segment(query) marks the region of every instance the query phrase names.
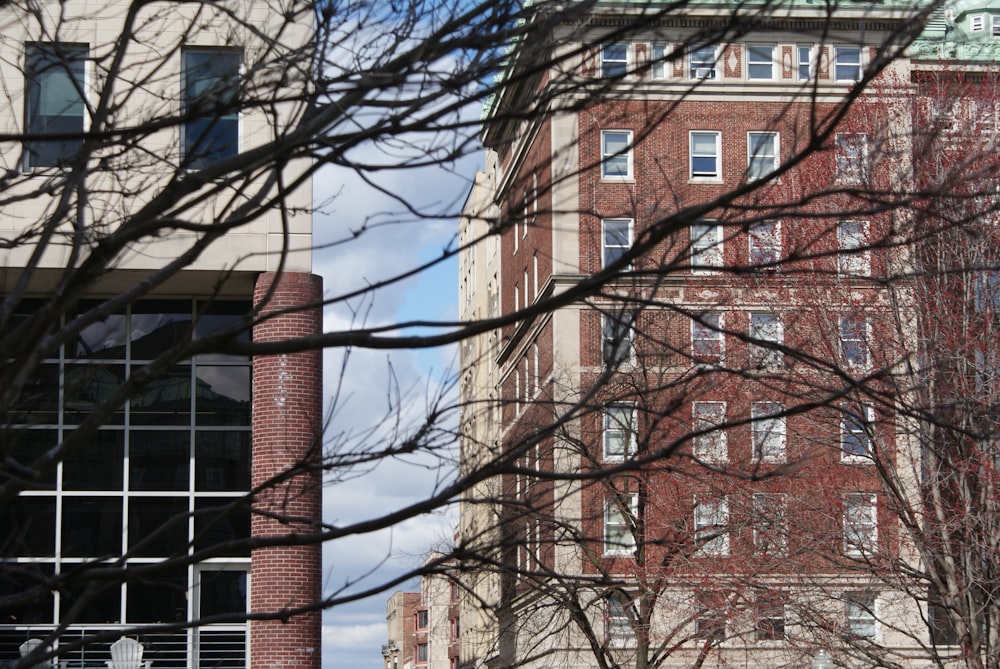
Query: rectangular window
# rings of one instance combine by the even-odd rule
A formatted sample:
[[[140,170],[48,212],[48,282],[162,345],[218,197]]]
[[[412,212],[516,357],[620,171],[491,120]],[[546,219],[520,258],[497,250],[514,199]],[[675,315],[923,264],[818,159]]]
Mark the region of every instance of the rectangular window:
[[[695,500],[694,519],[695,539],[700,545],[695,553],[696,557],[723,557],[729,555],[729,536],[726,528],[728,523],[728,501],[724,498],[709,497],[698,495]]]
[[[726,619],[724,612],[712,609],[705,606],[700,606],[700,610],[695,622],[695,637],[700,640],[715,643],[720,643],[725,640],[727,628]]]
[[[716,75],[715,65],[717,48],[713,45],[695,48],[691,50],[688,55],[689,63],[689,78],[695,80],[715,79]]]
[[[775,220],[756,222],[750,226],[748,238],[749,248],[749,260],[751,265],[763,269],[777,269],[776,264],[781,259],[782,243],[780,222]]]
[[[751,426],[753,451],[755,460],[767,463],[784,463],[786,459],[786,433],[785,418],[782,414],[784,410],[783,404],[775,402],[751,402]]]
[[[229,50],[185,48],[183,53],[184,63],[184,93],[183,100],[185,120],[183,128],[185,166],[192,169],[200,169],[219,161],[236,155],[239,150],[239,117],[238,102],[241,53]]]
[[[835,137],[836,153],[836,179],[842,183],[863,183],[868,181],[868,158],[867,137],[866,133],[837,133]]]
[[[748,153],[748,161],[747,176],[748,180],[753,180],[765,178],[778,168],[779,144],[779,137],[777,132],[749,132],[747,145]]]
[[[605,408],[603,416],[603,436],[604,462],[611,462],[621,461],[633,455],[636,451],[636,434],[635,407],[631,404],[611,404]]]
[[[754,548],[759,554],[779,557],[785,555],[787,547],[788,530],[787,517],[787,505],[785,495],[780,493],[753,493],[752,504],[754,516],[753,533]]]
[[[859,81],[861,78],[861,48],[854,46],[834,46],[834,59],[835,79],[838,81]]]
[[[869,404],[847,404],[842,406],[841,425],[841,455],[842,461],[870,461],[872,452],[870,432],[874,419],[874,407]]]
[[[635,548],[635,536],[633,532],[634,522],[638,512],[638,496],[634,493],[620,494],[616,500],[606,500],[604,512],[604,554],[631,554]],[[624,508],[628,510],[628,516],[623,512]]]
[[[631,611],[633,604],[623,593],[615,593],[605,598],[605,616],[607,640],[614,645],[626,644],[634,639]]]
[[[872,493],[851,493],[844,496],[844,514],[843,518],[844,546],[845,554],[851,556],[869,556],[875,551],[877,544],[877,521],[876,496]]]
[[[615,263],[630,249],[632,244],[633,224],[632,219],[605,219],[602,223],[602,251],[603,267],[607,267]],[[630,265],[623,268],[630,269]]]
[[[426,643],[421,643],[417,645],[417,654],[416,663],[427,663],[429,659],[429,645]]]
[[[861,592],[850,592],[845,594],[845,608],[846,624],[849,635],[855,638],[868,639],[873,639],[876,635],[875,600],[873,595]]]
[[[868,332],[869,328],[867,319],[854,315],[840,316],[838,330],[842,359],[846,365],[856,368],[866,368],[869,363]]]
[[[927,604],[927,620],[931,642],[935,646],[959,645],[961,640],[947,608],[943,605],[936,589],[932,587],[928,589]]]
[[[633,175],[632,140],[632,131],[616,130],[601,130],[602,154],[601,177],[607,179],[631,179]]]
[[[428,625],[428,617],[429,613],[428,610],[420,610],[416,612],[416,629],[420,630],[427,629]]]
[[[774,73],[774,57],[775,45],[771,44],[752,44],[746,46],[747,56],[747,79],[752,80],[771,80],[775,78]]]
[[[812,58],[813,49],[812,45],[797,45],[797,61],[798,79],[801,81],[807,81],[811,79],[813,75]]]
[[[783,640],[785,637],[785,607],[780,604],[765,604],[757,607],[756,614],[755,636],[757,641],[764,641]]]
[[[612,43],[603,46],[601,53],[601,69],[602,77],[609,78],[622,77],[628,72],[628,45],[624,43]]]
[[[25,131],[32,137],[25,145],[25,167],[30,170],[64,165],[78,153],[82,145],[85,119],[84,89],[85,77],[85,64],[88,51],[86,46],[52,43],[52,44],[27,44],[25,65],[26,89]],[[46,135],[59,135],[58,139],[42,139]]]
[[[995,38],[1000,37],[1000,15],[991,15],[991,36]]]
[[[667,61],[667,57],[670,52],[669,46],[662,44],[652,44],[652,62],[651,77],[654,79],[664,79],[671,75],[671,64]]]
[[[692,429],[694,434],[692,441],[692,452],[694,457],[702,462],[718,463],[727,462],[728,456],[726,434],[724,430],[719,427],[725,423],[726,417],[726,402],[713,402],[699,401],[692,403]]]
[[[845,276],[866,276],[870,274],[870,253],[868,249],[868,224],[864,221],[849,221],[839,221],[837,226],[838,246],[838,272]]]
[[[721,156],[720,150],[721,132],[690,132],[690,175],[692,179],[717,179],[721,177]]]
[[[710,272],[712,268],[718,268],[723,266],[723,227],[713,222],[702,221],[691,225],[690,229],[691,235],[691,264],[693,272]]]
[[[711,360],[718,361],[724,353],[724,339],[722,331],[722,315],[717,312],[704,312],[691,320],[691,352],[693,357],[699,361]]]
[[[985,17],[982,14],[970,15],[970,32],[979,32],[983,30],[985,25]]]
[[[630,311],[624,311],[613,315],[605,314],[602,318],[602,355],[605,365],[613,366],[634,361],[634,326],[635,314]]]
[[[750,319],[749,335],[752,341],[750,349],[750,361],[753,366],[765,369],[775,369],[781,366],[783,362],[783,351],[763,345],[769,343],[779,345],[783,345],[783,324],[777,315],[769,313],[752,313]]]

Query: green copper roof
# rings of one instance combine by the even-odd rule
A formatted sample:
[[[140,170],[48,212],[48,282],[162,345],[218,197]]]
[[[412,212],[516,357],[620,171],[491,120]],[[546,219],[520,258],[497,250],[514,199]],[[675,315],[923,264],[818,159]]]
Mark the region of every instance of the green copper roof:
[[[935,12],[922,35],[910,45],[911,59],[925,61],[955,61],[987,64],[1000,63],[1000,0],[953,0]]]

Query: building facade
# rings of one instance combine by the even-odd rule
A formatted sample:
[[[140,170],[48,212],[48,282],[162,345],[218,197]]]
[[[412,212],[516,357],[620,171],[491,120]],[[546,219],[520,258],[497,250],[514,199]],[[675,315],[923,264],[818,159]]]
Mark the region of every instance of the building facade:
[[[310,273],[311,198],[307,160],[276,167],[258,153],[276,147],[298,116],[309,91],[308,73],[288,64],[306,56],[313,33],[310,8],[290,5],[279,14],[267,2],[140,6],[72,1],[3,9],[0,77],[8,93],[0,110],[4,196],[0,207],[2,254],[3,455],[0,513],[0,663],[39,665],[43,653],[63,667],[111,664],[110,645],[124,634],[140,642],[144,661],[158,667],[319,667],[320,655],[320,554],[318,546],[294,539],[321,518],[318,463],[322,431],[321,359],[318,352],[251,356],[241,347],[320,332],[321,281]]]
[[[487,460],[510,471],[469,494],[460,522],[463,541],[489,552],[503,567],[470,576],[462,661],[468,666],[802,666],[823,650],[844,666],[958,657],[957,641],[944,638],[938,598],[916,565],[925,554],[910,530],[919,508],[926,427],[914,365],[933,314],[923,313],[911,277],[929,262],[911,243],[926,220],[912,200],[928,155],[919,139],[927,128],[930,72],[987,72],[995,63],[994,10],[981,3],[919,17],[911,3],[853,3],[824,8],[797,2],[770,9],[706,2],[665,9],[658,3],[597,2],[584,17],[539,10],[532,18],[540,34],[517,45],[483,123],[487,170],[478,174],[461,219],[460,301],[464,318],[518,316],[463,347],[463,460],[470,469]],[[990,87],[980,101],[994,119],[996,96]],[[923,35],[908,52],[909,34],[925,29]],[[979,157],[996,153],[977,144]]]
[[[459,588],[453,579],[439,575],[426,575],[421,577],[421,592],[394,592],[387,602],[387,644],[383,645],[382,651],[385,669],[457,669],[459,661],[459,649],[461,629],[460,620]]]

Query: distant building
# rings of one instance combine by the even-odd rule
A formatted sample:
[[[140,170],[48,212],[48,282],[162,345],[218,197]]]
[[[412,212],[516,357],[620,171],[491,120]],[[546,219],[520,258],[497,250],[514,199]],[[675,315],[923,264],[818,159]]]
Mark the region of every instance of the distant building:
[[[421,592],[394,592],[387,603],[387,643],[381,647],[386,669],[457,669],[460,649],[459,588],[450,578],[439,575],[430,575],[421,577]]]

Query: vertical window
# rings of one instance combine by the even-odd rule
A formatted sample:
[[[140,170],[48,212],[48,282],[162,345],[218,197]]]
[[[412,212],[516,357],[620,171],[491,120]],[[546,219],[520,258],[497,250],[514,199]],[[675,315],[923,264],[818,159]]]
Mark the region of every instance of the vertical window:
[[[633,175],[632,138],[632,131],[616,130],[601,130],[602,156],[601,177],[613,179],[630,179]]]
[[[721,175],[720,143],[721,133],[717,132],[690,132],[690,175],[692,179],[718,179]]]
[[[631,621],[631,611],[633,604],[623,593],[614,593],[605,598],[605,615],[607,640],[614,645],[626,644],[634,638],[634,634]]]
[[[851,367],[864,368],[868,366],[869,362],[868,333],[868,322],[865,318],[853,315],[839,317],[839,338],[842,357],[845,364]]]
[[[696,272],[705,272],[723,266],[723,237],[722,226],[712,222],[704,221],[690,225],[691,239],[691,262],[692,270]]]
[[[706,312],[691,320],[691,348],[692,356],[700,361],[709,360],[718,361],[724,353],[724,339],[722,331],[722,315],[717,312]]]
[[[934,646],[960,645],[961,639],[950,616],[948,608],[943,605],[936,589],[932,587],[928,590],[927,601],[927,619],[931,642]]]
[[[635,493],[619,494],[615,500],[609,500],[605,501],[604,520],[604,554],[619,554],[632,553],[635,548],[635,536],[633,532],[633,522],[638,512],[638,497]],[[626,508],[628,513],[623,513]]]
[[[864,221],[840,221],[837,226],[838,246],[838,271],[841,275],[850,276],[867,276],[870,272],[870,254],[868,248],[868,224]]]
[[[842,407],[841,420],[841,440],[842,461],[866,461],[870,460],[872,453],[870,430],[874,420],[874,409],[872,405],[866,404],[847,404]]]
[[[768,269],[777,269],[776,264],[781,259],[782,243],[780,222],[775,220],[768,220],[755,223],[750,226],[748,238],[749,248],[749,260],[751,265]]]
[[[752,80],[769,80],[774,79],[774,55],[775,45],[771,44],[752,44],[746,46],[747,54],[747,79]]]
[[[867,593],[857,592],[845,593],[845,606],[846,624],[849,635],[855,638],[871,639],[876,636],[875,601],[874,596]]]
[[[533,277],[534,293],[534,297],[538,297],[539,289],[538,257],[536,252],[533,256]]]
[[[201,49],[185,48],[184,53],[184,111],[186,119],[183,129],[185,165],[190,168],[200,169],[220,160],[236,155],[239,149],[239,117],[237,105],[239,90],[239,72],[241,56],[239,52],[215,49]]]
[[[695,539],[699,546],[695,555],[699,557],[718,557],[729,556],[729,537],[726,527],[728,523],[728,501],[724,498],[709,497],[698,495],[695,500],[694,517]]]
[[[726,419],[726,404],[722,402],[713,402],[699,401],[692,403],[692,427],[694,434],[692,444],[692,451],[695,458],[704,462],[719,463],[727,461],[728,457],[726,433],[720,426],[724,424]]]
[[[836,163],[836,179],[843,183],[865,183],[868,178],[868,158],[867,135],[863,133],[837,133],[835,137]]]
[[[633,326],[635,314],[629,311],[623,311],[617,314],[611,315],[605,314],[602,318],[602,355],[605,365],[612,366],[632,361],[634,356],[634,331]]]
[[[813,48],[812,45],[798,45],[796,49],[797,51],[797,61],[798,79],[801,81],[807,81],[811,79],[813,74],[812,59]]]
[[[780,367],[783,362],[783,351],[762,345],[769,343],[779,345],[783,344],[783,324],[777,315],[769,313],[752,313],[750,319],[750,327],[749,334],[752,341],[757,343],[751,343],[750,354],[750,360],[753,365],[760,368],[773,369]]]
[[[991,36],[995,38],[1000,37],[1000,15],[991,15]]]
[[[786,553],[788,532],[787,517],[787,505],[785,495],[780,493],[754,493],[752,499],[754,518],[753,534],[754,546],[759,555],[782,556]]]
[[[760,179],[769,175],[778,167],[779,145],[778,132],[748,132],[748,159],[747,178],[751,180]]]
[[[602,76],[607,78],[622,77],[627,73],[628,67],[628,45],[624,43],[612,43],[603,46],[601,53],[601,68]]]
[[[666,79],[671,73],[668,69],[671,65],[666,59],[669,53],[669,47],[664,44],[652,44],[652,62],[651,77],[654,79]]]
[[[714,79],[716,75],[715,65],[716,61],[716,47],[713,45],[695,48],[691,50],[688,55],[689,61],[689,78],[701,80],[708,79]]]
[[[632,404],[612,404],[605,408],[603,416],[603,438],[604,462],[611,462],[621,461],[635,453],[636,449],[636,434],[635,409]]]
[[[85,113],[84,97],[85,65],[88,49],[84,46],[53,43],[53,44],[27,44],[25,70],[27,91],[26,98],[25,129],[33,138],[25,144],[26,168],[31,169],[61,166],[74,157],[81,148]],[[58,139],[42,139],[46,135],[59,135]]]
[[[851,493],[844,496],[844,504],[843,528],[844,536],[844,551],[847,556],[867,556],[873,553],[877,544],[877,521],[876,498],[874,493]]]
[[[420,610],[416,612],[416,629],[420,630],[427,629],[428,625],[428,610]]]
[[[857,81],[861,79],[861,48],[854,46],[834,46],[834,61],[835,79],[838,81]]]
[[[783,404],[775,402],[751,402],[751,426],[753,451],[755,460],[768,463],[782,463],[786,461],[786,429]]]
[[[633,223],[631,219],[605,219],[602,223],[602,250],[603,266],[607,267],[618,261],[631,247],[632,243]],[[630,269],[629,265],[623,269]]]
[[[970,28],[971,32],[979,32],[984,29],[985,21],[985,17],[982,14],[970,15]]]
[[[426,643],[421,643],[417,645],[417,663],[427,663],[429,659],[429,651],[428,653],[429,645]]]

